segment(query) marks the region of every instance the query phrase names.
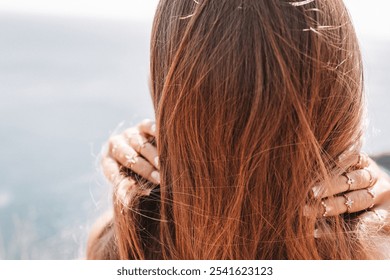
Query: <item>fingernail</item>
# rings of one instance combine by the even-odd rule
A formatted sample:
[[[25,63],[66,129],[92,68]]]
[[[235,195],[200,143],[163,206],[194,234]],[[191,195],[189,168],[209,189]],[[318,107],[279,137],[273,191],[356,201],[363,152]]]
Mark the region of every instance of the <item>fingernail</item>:
[[[313,194],[314,198],[318,198],[320,197],[322,192],[323,192],[323,190],[322,186],[314,186],[312,189]]]
[[[342,161],[346,158],[346,154],[342,154],[338,156],[338,160],[339,162]]]
[[[160,183],[160,175],[158,171],[154,171],[151,173],[151,177],[157,182]]]
[[[157,155],[154,160],[155,164],[156,167],[159,168],[159,158]]]
[[[154,132],[156,132],[156,126],[154,123],[151,127],[151,131]]]

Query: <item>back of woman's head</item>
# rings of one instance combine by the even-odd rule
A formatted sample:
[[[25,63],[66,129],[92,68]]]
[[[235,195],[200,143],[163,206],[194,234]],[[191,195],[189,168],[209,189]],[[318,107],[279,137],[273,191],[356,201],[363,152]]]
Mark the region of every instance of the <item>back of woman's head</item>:
[[[362,96],[362,72],[357,40],[348,14],[341,0],[290,1],[286,0],[161,0],[155,17],[151,45],[151,87],[158,129],[157,145],[160,154],[161,184],[149,197],[132,204],[127,222],[134,222],[126,236],[118,234],[121,258],[215,259],[272,259],[363,258],[367,257],[350,224],[340,217],[317,219],[318,212],[304,217],[303,205],[310,204],[320,208],[318,201],[310,199],[311,188],[338,168],[335,161],[341,154],[354,147],[358,147],[361,134]],[[313,235],[317,226],[327,226],[333,233],[317,239]]]

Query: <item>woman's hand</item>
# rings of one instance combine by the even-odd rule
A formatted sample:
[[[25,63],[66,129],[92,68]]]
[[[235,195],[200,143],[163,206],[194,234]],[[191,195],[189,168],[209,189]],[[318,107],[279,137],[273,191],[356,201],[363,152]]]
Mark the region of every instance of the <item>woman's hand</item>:
[[[341,175],[332,178],[330,184],[326,187],[321,184],[313,188],[314,197],[321,200],[321,209],[317,209],[318,216],[333,216],[345,213],[352,213],[364,210],[371,210],[382,209],[382,205],[389,202],[390,198],[390,178],[378,165],[365,154],[356,154],[343,158],[338,165],[350,167],[349,171]],[[306,207],[305,211],[313,211],[313,209]],[[363,216],[362,218],[372,214]]]
[[[321,199],[321,209],[314,209],[307,206],[305,209],[306,214],[315,210],[319,217],[324,216],[334,216],[345,213],[352,213],[364,210],[372,210],[371,214],[361,215],[362,218],[367,217],[371,217],[375,210],[382,211],[382,206],[390,201],[390,178],[378,165],[365,154],[351,154],[340,159],[339,164],[340,167],[351,167],[347,172],[341,175],[334,176],[327,188],[323,185],[319,184],[313,188],[313,195],[315,199]],[[155,184],[160,184],[159,165],[159,161],[156,147],[152,144],[156,133],[155,123],[150,120],[144,120],[138,126],[127,129],[122,133],[111,137],[108,143],[108,150],[102,159],[102,165],[105,176],[114,184],[123,184],[128,186],[135,185],[135,181],[121,173],[121,167],[126,167],[144,178]]]
[[[153,145],[153,141],[156,135],[156,127],[154,122],[150,120],[144,120],[138,125],[125,130],[123,133],[110,137],[108,144],[108,150],[103,156],[101,162],[104,174],[111,183],[116,184],[126,184],[129,186],[134,185],[136,182],[132,179],[126,176],[121,173],[121,167],[126,167],[154,184],[160,184],[159,167],[159,161],[156,147]]]

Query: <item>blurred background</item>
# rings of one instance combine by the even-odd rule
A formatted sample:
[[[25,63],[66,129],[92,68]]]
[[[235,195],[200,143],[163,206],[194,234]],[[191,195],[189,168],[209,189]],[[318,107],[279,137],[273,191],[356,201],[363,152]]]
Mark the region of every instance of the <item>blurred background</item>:
[[[85,257],[85,242],[91,225],[110,203],[110,188],[99,171],[99,154],[107,138],[119,128],[132,125],[145,118],[153,118],[153,112],[147,86],[149,58],[149,39],[152,19],[158,0],[33,0],[0,0],[0,259],[76,259]],[[390,152],[389,98],[390,80],[390,22],[388,14],[389,2],[384,0],[349,0],[345,2],[350,10],[360,41],[364,59],[369,112],[365,148],[367,152],[373,155]]]

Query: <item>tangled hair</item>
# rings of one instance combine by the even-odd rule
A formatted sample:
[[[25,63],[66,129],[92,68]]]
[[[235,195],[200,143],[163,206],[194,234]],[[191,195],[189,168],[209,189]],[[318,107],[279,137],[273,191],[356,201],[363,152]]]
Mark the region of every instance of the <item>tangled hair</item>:
[[[303,209],[306,204],[320,208],[320,201],[311,198],[311,189],[318,181],[329,182],[330,176],[342,173],[347,168],[337,165],[338,156],[359,147],[362,133],[363,95],[363,80],[361,58],[356,35],[346,8],[341,0],[312,0],[306,1],[278,0],[160,0],[154,20],[151,42],[151,92],[155,110],[158,134],[156,139],[160,160],[161,185],[150,187],[141,182],[139,188],[152,188],[148,195],[138,195],[138,191],[129,191],[126,206],[118,193],[114,191],[114,218],[100,235],[94,246],[97,258],[144,259],[359,259],[374,258],[369,253],[353,219],[343,216],[318,218],[318,212],[305,217]],[[325,228],[328,234],[315,239],[315,228]]]

